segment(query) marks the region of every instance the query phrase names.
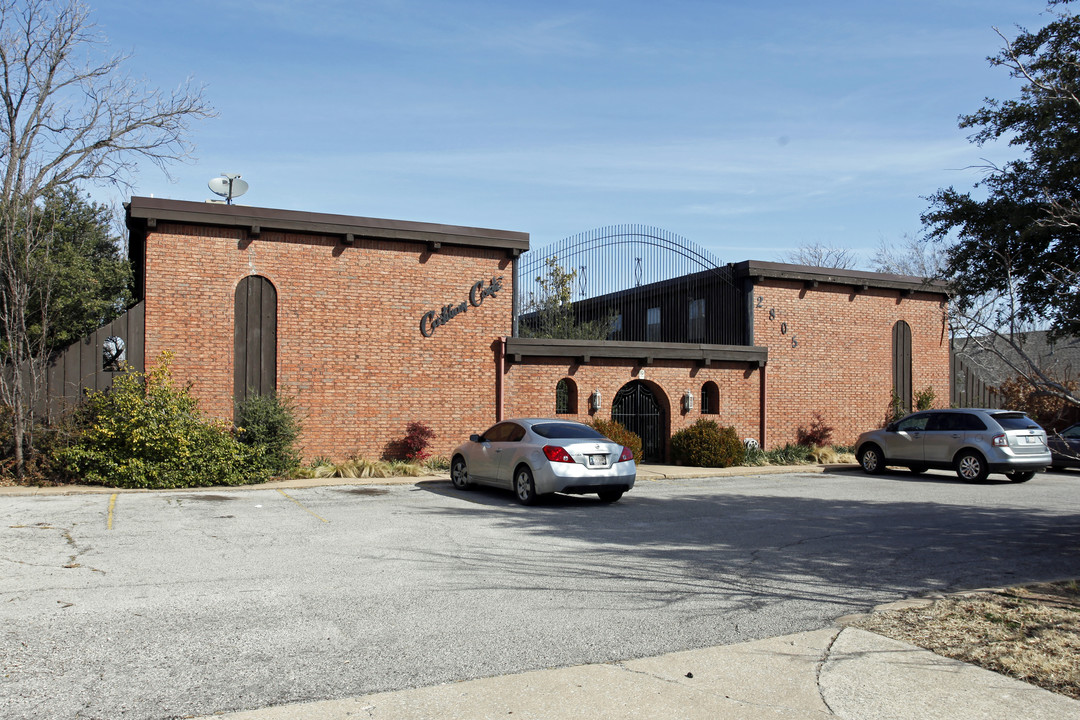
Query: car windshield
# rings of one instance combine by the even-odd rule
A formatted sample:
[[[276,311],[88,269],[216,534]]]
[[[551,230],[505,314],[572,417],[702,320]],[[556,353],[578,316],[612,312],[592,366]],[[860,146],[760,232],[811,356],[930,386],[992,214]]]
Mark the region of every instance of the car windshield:
[[[1061,433],[1062,437],[1072,439],[1080,439],[1080,424],[1074,425],[1066,429]]]
[[[579,439],[606,439],[604,436],[589,426],[576,423],[553,422],[533,425],[531,429],[535,434],[548,439],[558,438]]]
[[[1003,429],[1008,430],[1039,429],[1039,426],[1024,413],[1000,413],[992,415],[993,419],[1000,424]]]

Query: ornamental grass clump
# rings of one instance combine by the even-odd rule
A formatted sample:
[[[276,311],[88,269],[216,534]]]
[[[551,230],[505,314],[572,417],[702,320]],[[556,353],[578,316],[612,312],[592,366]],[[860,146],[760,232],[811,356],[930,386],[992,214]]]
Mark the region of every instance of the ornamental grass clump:
[[[178,387],[174,384],[170,367],[172,353],[163,353],[157,365],[147,373],[130,370],[116,378],[111,388],[98,392],[91,392],[76,413],[74,442],[60,453],[60,459],[66,471],[87,483],[126,488],[164,488],[244,484],[264,481],[268,476],[262,446],[247,446],[235,439],[230,422],[203,419],[189,386]]]
[[[677,464],[700,467],[728,467],[742,463],[747,450],[733,427],[720,427],[714,420],[700,419],[694,424],[675,433],[671,439],[672,458]]]

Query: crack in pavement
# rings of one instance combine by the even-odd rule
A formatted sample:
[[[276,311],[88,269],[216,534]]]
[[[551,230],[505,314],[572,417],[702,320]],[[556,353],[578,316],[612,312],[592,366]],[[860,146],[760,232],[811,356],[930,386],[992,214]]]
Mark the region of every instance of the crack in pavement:
[[[835,712],[826,699],[824,690],[821,683],[822,674],[825,666],[830,660],[833,646],[838,640],[843,630],[842,628],[836,631],[823,650],[815,669],[815,683],[821,701],[831,716],[836,716]]]

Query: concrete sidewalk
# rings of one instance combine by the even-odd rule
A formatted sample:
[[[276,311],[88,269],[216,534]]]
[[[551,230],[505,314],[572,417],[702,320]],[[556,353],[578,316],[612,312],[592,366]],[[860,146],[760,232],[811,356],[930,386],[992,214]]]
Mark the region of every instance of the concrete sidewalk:
[[[347,718],[473,720],[492,718],[526,720],[676,718],[710,720],[775,720],[841,718],[848,720],[898,719],[931,720],[1001,719],[1052,720],[1080,717],[1080,702],[998,674],[854,628],[831,628],[740,644],[674,653],[651,658],[538,671],[358,697],[207,716],[232,720],[343,720]]]

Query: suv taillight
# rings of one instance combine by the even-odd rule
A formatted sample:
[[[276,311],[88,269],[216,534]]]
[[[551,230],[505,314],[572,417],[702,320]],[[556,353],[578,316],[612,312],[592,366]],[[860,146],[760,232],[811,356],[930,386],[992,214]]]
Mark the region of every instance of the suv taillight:
[[[622,462],[629,461],[633,460],[633,452],[627,447],[623,447],[622,452],[617,462]]]
[[[1008,437],[1004,434],[1000,434],[992,437],[992,445],[998,447],[1008,447]]]
[[[543,451],[548,460],[552,462],[571,463],[576,463],[570,455],[564,448],[557,446],[544,446]]]

